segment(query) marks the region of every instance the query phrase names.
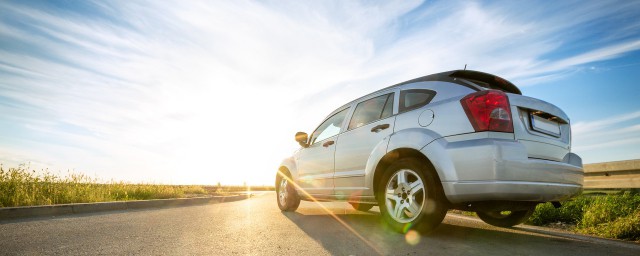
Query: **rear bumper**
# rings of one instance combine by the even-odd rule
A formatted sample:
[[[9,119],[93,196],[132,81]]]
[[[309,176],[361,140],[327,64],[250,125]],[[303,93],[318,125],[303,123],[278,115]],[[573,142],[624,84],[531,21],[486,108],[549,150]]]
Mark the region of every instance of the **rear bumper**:
[[[578,194],[582,191],[583,179],[584,174],[580,157],[572,153],[567,154],[562,162],[528,158],[525,146],[516,140],[487,138],[449,142],[443,137],[440,142],[431,144],[423,149],[431,152],[435,149],[426,149],[430,146],[439,146],[444,147],[442,155],[450,158],[445,161],[439,160],[436,169],[441,178],[443,189],[448,200],[452,203],[459,203],[496,200],[505,201],[523,201],[540,202],[559,201],[567,199]],[[446,165],[442,163],[452,161]]]
[[[582,185],[577,185],[558,183],[528,182],[518,181],[485,181],[475,182],[443,182],[443,187],[447,187],[444,191],[454,191],[454,193],[446,195],[450,202],[455,203],[483,201],[524,201],[539,202],[562,201],[580,193],[582,190]]]

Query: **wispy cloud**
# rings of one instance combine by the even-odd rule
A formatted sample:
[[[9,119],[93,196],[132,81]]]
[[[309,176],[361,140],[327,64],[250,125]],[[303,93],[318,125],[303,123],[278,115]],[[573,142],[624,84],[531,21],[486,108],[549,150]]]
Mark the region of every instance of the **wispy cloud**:
[[[614,148],[618,151],[625,151],[623,156],[616,152],[616,160],[632,158],[640,158],[640,151],[637,149],[640,144],[640,110],[611,117],[589,122],[579,122],[572,124],[573,138],[574,145],[573,150],[581,155],[589,162],[596,162],[605,160],[612,157],[607,154],[603,154],[603,152],[611,152]]]
[[[396,2],[361,2],[323,1],[319,2],[245,1],[218,2],[198,1],[147,1],[101,2],[84,1],[78,4],[0,2],[0,122],[3,126],[0,136],[1,162],[40,161],[43,166],[94,171],[107,178],[143,180],[153,174],[158,180],[182,183],[205,182],[240,182],[243,177],[231,175],[222,170],[234,169],[250,155],[253,159],[247,168],[265,170],[256,174],[256,179],[270,179],[276,162],[296,147],[290,136],[298,129],[310,129],[333,108],[367,92],[425,74],[464,67],[496,73],[521,85],[530,85],[571,75],[581,66],[622,56],[640,48],[638,31],[640,4],[636,1],[583,3],[562,1],[551,6],[532,6],[514,3],[400,1]],[[577,124],[576,132],[608,126],[595,123]],[[588,32],[594,24],[608,26],[606,36]],[[609,26],[624,18],[626,26]]]
[[[638,121],[640,118],[640,111],[634,111],[636,112],[631,112],[595,121],[587,122],[579,122],[572,124],[572,128],[573,132],[577,135],[585,135],[597,131],[609,130],[613,126],[620,125],[618,124],[629,121]]]

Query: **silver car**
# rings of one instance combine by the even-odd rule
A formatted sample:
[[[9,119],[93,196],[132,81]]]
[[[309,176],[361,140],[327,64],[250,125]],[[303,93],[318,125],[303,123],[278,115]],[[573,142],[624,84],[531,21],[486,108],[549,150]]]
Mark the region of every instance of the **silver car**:
[[[441,223],[448,209],[475,211],[484,222],[497,226],[509,227],[526,221],[539,203],[552,202],[557,206],[559,202],[581,193],[583,181],[582,159],[571,151],[571,134],[569,118],[561,109],[547,102],[522,95],[520,90],[510,82],[495,75],[469,70],[457,70],[425,76],[388,87],[357,99],[339,107],[325,118],[310,136],[303,132],[296,133],[295,139],[302,147],[281,163],[276,178],[277,204],[282,211],[296,211],[301,200],[320,201],[347,201],[357,210],[367,211],[377,204],[383,217],[392,229],[402,233],[413,229],[428,233]]]

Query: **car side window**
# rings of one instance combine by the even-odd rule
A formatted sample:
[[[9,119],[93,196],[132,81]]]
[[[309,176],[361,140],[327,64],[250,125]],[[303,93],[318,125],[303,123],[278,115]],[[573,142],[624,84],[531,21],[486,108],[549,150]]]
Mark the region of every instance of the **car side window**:
[[[433,99],[437,92],[431,90],[423,89],[409,89],[411,90],[400,91],[400,101],[399,112],[404,112],[415,109],[419,108],[426,105]]]
[[[328,138],[336,135],[340,133],[341,127],[349,108],[347,108],[335,114],[324,121],[313,133],[311,137],[310,144],[314,144],[317,141],[321,141]]]
[[[353,116],[349,124],[348,130],[354,129],[362,126],[377,120],[385,118],[391,116],[393,111],[393,93],[390,93],[367,100],[360,103],[356,106]]]

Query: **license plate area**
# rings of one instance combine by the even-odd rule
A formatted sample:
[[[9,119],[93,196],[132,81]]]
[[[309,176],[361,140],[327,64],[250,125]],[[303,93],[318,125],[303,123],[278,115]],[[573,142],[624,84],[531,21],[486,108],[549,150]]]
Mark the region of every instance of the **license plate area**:
[[[558,122],[553,119],[558,119],[548,114],[538,111],[529,113],[531,126],[532,130],[549,135],[556,137],[560,137],[561,133],[560,132],[560,126]]]

